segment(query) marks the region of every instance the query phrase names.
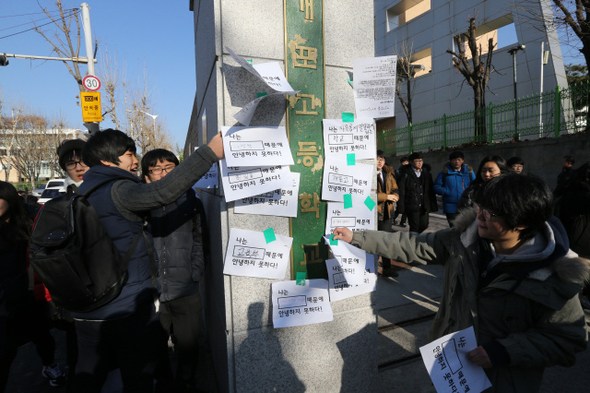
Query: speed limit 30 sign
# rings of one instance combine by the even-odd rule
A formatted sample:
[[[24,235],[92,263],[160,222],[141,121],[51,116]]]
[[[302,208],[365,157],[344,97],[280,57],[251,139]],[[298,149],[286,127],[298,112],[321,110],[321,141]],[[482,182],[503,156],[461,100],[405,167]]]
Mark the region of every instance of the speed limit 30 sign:
[[[92,75],[88,75],[83,78],[83,84],[86,89],[90,91],[97,91],[99,90],[101,86],[101,82],[100,81],[96,76]]]

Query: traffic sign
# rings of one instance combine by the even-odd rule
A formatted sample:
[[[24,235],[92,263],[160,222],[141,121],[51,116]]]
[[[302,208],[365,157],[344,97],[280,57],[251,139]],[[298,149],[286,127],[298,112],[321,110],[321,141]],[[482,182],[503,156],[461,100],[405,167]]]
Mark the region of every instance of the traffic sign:
[[[80,93],[82,112],[84,122],[102,122],[102,114],[100,96],[100,92],[82,92]]]
[[[83,78],[83,84],[86,89],[90,91],[97,91],[101,88],[101,83],[97,76],[92,75],[88,75]]]

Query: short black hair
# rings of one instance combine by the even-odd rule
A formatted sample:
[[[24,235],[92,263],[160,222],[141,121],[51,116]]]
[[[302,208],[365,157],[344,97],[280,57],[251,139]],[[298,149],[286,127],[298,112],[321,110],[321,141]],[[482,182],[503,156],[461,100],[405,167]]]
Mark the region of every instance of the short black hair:
[[[523,167],[525,163],[524,161],[521,157],[515,156],[516,157],[511,157],[507,162],[507,166],[510,167],[511,167],[514,165],[523,165]]]
[[[400,159],[400,163],[402,163],[406,161],[410,161],[409,160],[408,156],[402,156]]]
[[[573,165],[575,164],[575,157],[570,155],[567,155],[563,157],[563,159],[564,161]]]
[[[377,150],[376,154],[377,156],[377,158],[385,158],[385,154],[383,150]]]
[[[106,129],[96,133],[87,141],[82,150],[82,159],[86,165],[90,167],[102,165],[101,161],[106,161],[117,165],[121,162],[118,157],[123,155],[128,151],[136,154],[136,148],[134,140],[122,131],[111,129]]]
[[[483,178],[481,176],[481,172],[484,165],[488,162],[495,162],[500,170],[502,175],[506,173],[511,171],[510,170],[504,158],[495,154],[494,156],[488,156],[484,157],[480,163],[478,170],[476,174],[476,179],[479,182],[483,182]]]
[[[519,240],[527,240],[534,237],[553,213],[553,194],[547,185],[538,177],[531,175],[524,176],[511,172],[492,179],[477,191],[474,199],[477,204],[491,211],[504,219],[509,229],[514,229],[520,226],[526,226],[526,228],[520,231]]]
[[[458,158],[464,159],[464,155],[463,152],[459,151],[453,151],[449,156],[449,160],[452,160]]]
[[[412,160],[423,158],[421,154],[421,153],[416,152],[411,154],[410,155],[408,158],[409,161],[414,161]]]
[[[142,179],[145,179],[149,172],[149,168],[156,166],[158,162],[166,160],[173,163],[177,166],[179,165],[179,161],[175,154],[169,150],[163,149],[153,149],[144,155],[141,161],[141,165]]]

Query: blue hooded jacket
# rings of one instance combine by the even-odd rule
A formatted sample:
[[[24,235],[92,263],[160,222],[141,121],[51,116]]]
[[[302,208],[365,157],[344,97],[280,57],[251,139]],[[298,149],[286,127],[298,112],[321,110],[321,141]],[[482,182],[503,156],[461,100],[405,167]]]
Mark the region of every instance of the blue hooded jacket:
[[[463,193],[475,179],[475,175],[471,167],[465,164],[462,165],[459,171],[454,170],[448,163],[444,168],[438,175],[434,183],[434,190],[436,194],[443,196],[443,209],[444,213],[457,213],[457,204]]]

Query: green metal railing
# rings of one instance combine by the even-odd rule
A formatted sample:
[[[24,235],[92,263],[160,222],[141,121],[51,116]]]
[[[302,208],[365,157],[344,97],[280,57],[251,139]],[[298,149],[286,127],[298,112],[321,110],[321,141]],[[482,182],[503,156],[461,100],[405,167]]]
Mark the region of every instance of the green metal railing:
[[[491,144],[502,142],[552,137],[557,138],[564,134],[571,134],[586,130],[590,126],[589,109],[590,83],[582,83],[565,89],[556,88],[555,90],[498,104],[491,104],[477,111],[469,111],[452,115],[444,115],[440,118],[404,126],[389,130],[384,130],[378,139],[378,148],[389,154],[411,153],[415,151],[442,150],[467,144]]]

